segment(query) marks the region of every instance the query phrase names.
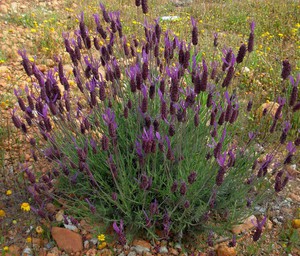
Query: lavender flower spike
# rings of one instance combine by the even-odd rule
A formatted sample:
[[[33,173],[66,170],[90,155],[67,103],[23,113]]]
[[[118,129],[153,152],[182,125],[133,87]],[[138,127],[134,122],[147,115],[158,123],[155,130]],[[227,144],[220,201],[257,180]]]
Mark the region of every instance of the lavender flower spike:
[[[119,228],[116,222],[116,220],[113,224],[113,228],[116,233],[118,236],[118,240],[121,245],[125,245],[126,243],[126,238],[124,232],[123,220],[120,220],[120,224]]]
[[[255,225],[256,227],[255,233],[253,235],[253,241],[258,241],[261,236],[263,227],[265,224],[267,219],[266,215],[260,223],[257,219],[257,224]]]
[[[193,45],[197,45],[198,43],[198,30],[196,22],[196,20],[192,17],[191,16],[192,28],[193,26],[192,31],[192,43]]]

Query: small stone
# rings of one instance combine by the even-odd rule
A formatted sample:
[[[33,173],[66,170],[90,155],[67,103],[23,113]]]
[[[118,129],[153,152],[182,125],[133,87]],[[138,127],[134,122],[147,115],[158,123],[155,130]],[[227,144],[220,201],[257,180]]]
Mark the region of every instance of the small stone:
[[[256,206],[255,208],[254,206],[254,210],[261,214],[264,214],[266,212],[266,208],[260,206]]]
[[[33,252],[31,248],[27,247],[23,250],[22,255],[23,256],[33,256]]]
[[[258,110],[258,115],[259,119],[261,119],[263,114],[264,109],[267,109],[267,115],[268,115],[274,118],[275,116],[275,114],[279,106],[279,104],[275,102],[266,102],[268,103],[263,103]]]
[[[7,14],[8,13],[8,9],[6,5],[2,4],[0,6],[0,13]]]
[[[79,234],[64,228],[56,227],[52,227],[51,232],[53,238],[57,244],[59,248],[69,253],[75,252],[79,252],[83,250],[83,245],[82,238]]]
[[[38,69],[43,73],[44,73],[44,75],[47,70],[47,66],[43,64],[39,64],[41,65],[37,65]]]
[[[49,67],[54,67],[55,65],[54,61],[52,59],[48,59],[45,61],[45,65]]]
[[[175,255],[175,256],[179,255],[179,253],[176,249],[172,248],[171,249],[170,247],[169,252],[171,255]]]
[[[111,250],[107,249],[103,249],[100,251],[100,255],[103,256],[109,256],[113,255]]]
[[[10,247],[9,245],[9,253],[8,251],[5,255],[7,256],[20,255],[21,251],[21,248],[15,245],[11,245]]]
[[[134,246],[130,248],[139,254],[143,254],[145,252],[149,252],[150,250],[151,249],[138,245],[136,246]]]
[[[9,72],[9,70],[8,66],[0,66],[0,74],[7,73]]]
[[[65,228],[75,232],[78,233],[79,230],[75,225],[71,224],[64,224],[64,226]]]
[[[90,239],[90,242],[95,245],[97,245],[98,241],[98,239],[97,238],[94,238]]]
[[[45,207],[46,209],[49,213],[54,214],[56,211],[57,210],[55,206],[53,206],[55,205],[51,203],[47,203]]]
[[[166,246],[162,246],[161,248],[160,246],[159,253],[164,254],[168,253],[168,250]]]
[[[85,255],[88,256],[96,256],[97,255],[97,251],[94,247],[93,249],[89,249],[86,253]]]
[[[89,247],[89,242],[90,241],[86,240],[84,242],[84,249],[88,249]]]
[[[26,9],[28,7],[26,5],[22,5],[21,4],[20,9]]]
[[[220,245],[217,249],[217,256],[236,256],[237,254],[237,253],[234,247],[229,247],[226,245]]]
[[[64,216],[64,210],[59,210],[55,217],[56,217],[56,221],[61,222],[64,220],[63,214]]]
[[[250,71],[251,70],[247,67],[242,67],[241,71],[243,72],[241,73],[249,73]]]
[[[293,201],[300,202],[300,196],[291,192],[290,192],[288,196],[289,196],[289,199],[290,197]]]
[[[18,3],[16,2],[12,2],[11,5],[11,9],[13,13],[17,13],[18,9]]]
[[[253,215],[251,215],[251,216],[244,220],[242,224],[238,225],[234,225],[232,229],[232,231],[234,234],[238,234],[252,229],[255,227],[255,223],[257,223],[257,220],[255,216]]]
[[[136,252],[132,251],[128,253],[127,256],[136,256]]]
[[[266,228],[269,230],[271,230],[273,226],[273,225],[272,221],[268,219],[266,223]]]
[[[55,246],[55,245],[53,241],[50,242],[45,245],[45,248],[49,250]]]

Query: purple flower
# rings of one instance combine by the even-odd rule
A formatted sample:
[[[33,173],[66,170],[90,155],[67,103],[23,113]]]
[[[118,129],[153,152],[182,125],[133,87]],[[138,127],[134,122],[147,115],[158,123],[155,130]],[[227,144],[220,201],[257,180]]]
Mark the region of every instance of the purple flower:
[[[170,218],[167,212],[166,212],[163,217],[163,225],[164,237],[167,238],[169,237],[170,228],[171,224]]]
[[[88,198],[85,198],[85,200],[88,204],[91,212],[93,214],[95,214],[96,210],[95,206],[90,202]]]
[[[273,158],[273,155],[269,154],[267,154],[265,159],[263,163],[261,165],[258,172],[257,177],[261,177],[266,175],[267,174],[267,170]]]
[[[197,45],[198,43],[198,30],[197,26],[196,21],[193,17],[191,17],[192,29],[192,43],[193,45]]]
[[[253,51],[254,47],[254,36],[255,38],[254,33],[255,23],[253,20],[250,25],[250,30],[251,30],[249,35],[248,42],[248,47],[247,49],[249,53]]]
[[[105,21],[105,22],[109,23],[111,21],[109,16],[107,12],[103,3],[100,3],[100,7],[102,11],[103,17]]]
[[[159,208],[158,208],[159,206],[157,200],[155,199],[152,203],[151,201],[150,208],[150,213],[152,216],[159,213]]]
[[[187,190],[187,186],[185,182],[181,182],[180,190],[180,194],[184,196],[186,194]]]
[[[238,54],[236,58],[236,62],[239,63],[241,63],[243,60],[246,54],[247,48],[245,44],[242,44],[239,49]]]
[[[226,54],[224,59],[221,60],[223,60],[222,71],[225,71],[227,67],[229,67],[231,61],[233,57],[232,49],[231,48],[227,50],[222,51]]]
[[[213,43],[214,47],[217,47],[218,45],[218,33],[214,33],[214,38]],[[212,79],[213,79],[213,78],[212,77]]]
[[[148,227],[148,228],[152,226],[151,220],[147,214],[145,210],[143,210],[144,215],[145,217],[146,223],[146,227]]]
[[[146,174],[142,174],[140,178],[140,185],[139,185],[142,190],[149,190],[151,188],[152,184],[152,178],[147,176]]]
[[[142,10],[144,14],[148,13],[148,0],[141,0]]]
[[[265,224],[267,219],[266,215],[262,220],[260,223],[257,219],[257,224],[255,225],[256,227],[255,233],[253,235],[253,241],[258,241],[261,236],[263,227]]]
[[[194,171],[193,171],[189,174],[188,179],[189,184],[193,184],[195,182],[197,175],[198,174]]]
[[[144,128],[142,136],[142,145],[143,151],[147,154],[151,153],[152,149],[153,142],[154,143],[155,143],[154,139],[155,139],[154,133],[154,129],[152,125],[151,125],[149,129],[147,131],[146,128]]]
[[[118,237],[118,241],[121,245],[125,245],[126,243],[126,239],[124,231],[123,221],[121,218],[120,222],[120,226],[117,225],[116,221],[114,221],[113,226],[113,228],[116,233]]]
[[[283,80],[287,79],[289,76],[291,72],[291,66],[287,58],[286,60],[282,61],[282,71],[281,76]]]
[[[19,50],[18,52],[19,54],[22,58],[22,64],[27,75],[30,76],[33,74],[32,67],[31,63],[27,56],[26,51],[27,50]]]
[[[174,181],[171,187],[171,192],[174,193],[175,193],[178,187],[178,182],[176,181]]]
[[[117,122],[116,124],[115,117],[115,113],[109,108],[107,108],[102,116],[103,119],[105,123],[108,127],[109,133],[112,138],[115,138],[116,136]]]

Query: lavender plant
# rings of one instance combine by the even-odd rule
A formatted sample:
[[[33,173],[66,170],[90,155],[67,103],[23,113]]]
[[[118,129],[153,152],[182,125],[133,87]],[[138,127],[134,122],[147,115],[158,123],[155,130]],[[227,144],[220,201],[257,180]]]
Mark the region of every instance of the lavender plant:
[[[288,136],[292,114],[300,109],[300,103],[297,95],[299,78],[294,80],[290,75],[291,70],[289,63],[284,61],[282,75],[284,87],[292,86],[291,94],[276,98],[279,105],[269,130],[262,135],[261,126],[247,135],[239,136],[240,127],[248,125],[240,122],[240,114],[252,112],[252,100],[243,109],[239,103],[238,80],[234,74],[240,68],[245,56],[254,50],[254,24],[252,22],[248,45],[242,44],[236,56],[231,48],[224,49],[224,58],[218,61],[202,59],[198,53],[198,31],[196,21],[192,18],[191,42],[179,39],[170,31],[163,32],[157,19],[153,24],[144,21],[144,39],[123,35],[119,12],[109,12],[100,4],[101,15],[94,13],[95,27],[89,30],[85,24],[84,13],[80,15],[79,29],[75,31],[73,39],[68,33],[63,34],[65,47],[73,65],[73,76],[66,75],[61,57],[56,57],[57,67],[43,74],[34,62],[29,61],[25,50],[19,51],[26,74],[32,78],[32,90],[26,89],[26,101],[19,91],[15,91],[21,114],[14,110],[12,114],[12,122],[27,135],[32,147],[33,158],[37,159],[37,151],[52,164],[48,172],[38,177],[28,169],[24,169],[28,180],[28,189],[37,206],[36,211],[41,217],[54,218],[44,207],[45,202],[63,200],[75,224],[78,218],[86,217],[97,222],[111,223],[121,245],[126,243],[126,233],[135,230],[143,231],[152,236],[157,236],[159,229],[164,239],[181,238],[183,233],[192,230],[218,230],[253,212],[253,207],[275,192],[281,191],[290,179],[284,167],[291,162],[299,142],[299,138],[293,141]],[[271,136],[278,138],[272,149],[266,156],[254,146],[258,143],[266,143]],[[277,158],[278,151],[282,151],[282,145],[287,145],[283,160]],[[40,134],[38,140],[30,135],[28,127]],[[218,37],[215,33],[213,42],[214,50],[218,51]],[[148,11],[147,1],[141,1],[144,12]],[[268,120],[266,109],[260,123]],[[255,234],[255,241],[261,233],[259,229]],[[286,80],[290,76],[291,86]]]

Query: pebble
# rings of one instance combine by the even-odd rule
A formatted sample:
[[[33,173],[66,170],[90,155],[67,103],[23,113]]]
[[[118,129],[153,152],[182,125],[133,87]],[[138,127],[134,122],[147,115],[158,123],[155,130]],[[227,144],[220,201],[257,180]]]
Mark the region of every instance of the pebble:
[[[145,252],[150,252],[150,249],[139,245],[136,246],[131,247],[131,249],[135,251],[137,253],[141,254]]]
[[[166,246],[162,246],[161,248],[160,246],[159,253],[164,254],[168,253],[168,250]]]
[[[1,5],[0,6],[0,13],[7,14],[8,10],[7,6],[3,4]]]
[[[23,256],[33,256],[33,253],[31,248],[27,247],[23,250],[22,255]]]
[[[254,206],[254,210],[258,212],[259,213],[264,214],[266,212],[266,208],[260,206],[256,206],[255,208]]]
[[[64,224],[64,226],[65,228],[75,232],[78,232],[79,230],[75,225],[69,224],[70,225]]]
[[[89,247],[89,241],[87,240],[85,240],[83,245],[85,249],[88,249]]]
[[[95,245],[97,245],[98,241],[98,239],[97,238],[94,238],[90,239],[90,242]]]
[[[55,245],[56,244],[52,241],[48,243],[45,245],[45,248],[49,250],[50,249],[54,247]]]
[[[132,251],[128,253],[127,256],[136,256],[136,252]]]

